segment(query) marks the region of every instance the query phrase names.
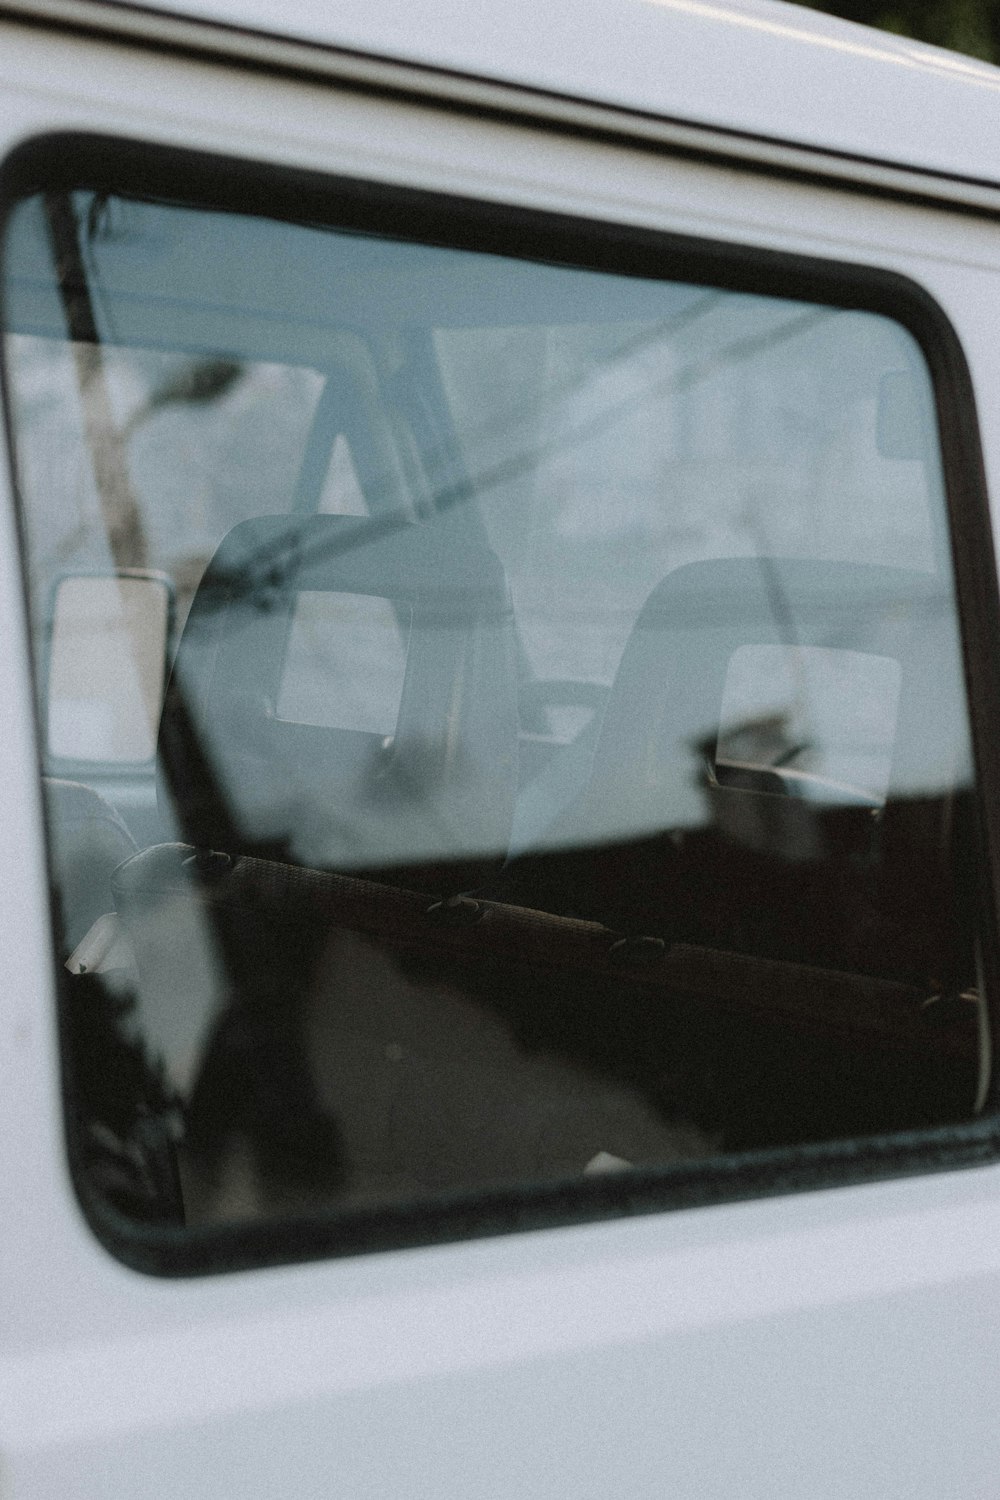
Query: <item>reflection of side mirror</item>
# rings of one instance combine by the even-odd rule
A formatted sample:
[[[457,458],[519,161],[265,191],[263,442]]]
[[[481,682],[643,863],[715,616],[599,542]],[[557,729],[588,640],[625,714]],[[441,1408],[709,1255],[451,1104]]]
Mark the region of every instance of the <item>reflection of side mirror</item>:
[[[106,574],[64,576],[55,587],[51,615],[46,704],[46,752],[52,758],[127,766],[150,761],[155,752],[174,608],[173,584],[165,575],[137,570]]]

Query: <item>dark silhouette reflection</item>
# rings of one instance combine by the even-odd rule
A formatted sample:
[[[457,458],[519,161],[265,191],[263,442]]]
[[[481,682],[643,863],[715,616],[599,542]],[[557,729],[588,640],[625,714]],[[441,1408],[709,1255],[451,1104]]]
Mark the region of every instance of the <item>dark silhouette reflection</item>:
[[[716,822],[683,835],[546,855],[509,870],[501,901],[476,893],[442,913],[438,894],[246,857],[214,861],[180,845],[137,855],[116,876],[118,900],[148,974],[160,910],[176,930],[177,894],[207,911],[221,946],[230,1001],[211,1037],[190,1102],[187,1153],[207,1217],[334,1203],[359,1203],[580,1172],[599,1157],[652,1166],[725,1148],[742,1149],[919,1125],[970,1113],[978,1070],[977,1006],[968,1003],[943,1030],[930,1027],[920,1008],[934,993],[957,993],[972,982],[971,942],[959,900],[948,898],[954,845],[941,845],[941,829],[961,827],[968,809],[940,798],[888,805],[878,821],[865,809],[798,807],[816,821],[815,859],[743,844],[731,834],[728,803],[711,786]],[[208,1189],[230,1175],[238,1148],[252,1159],[255,1189],[241,1199]]]
[[[714,784],[705,786],[711,817],[704,825],[621,842],[542,853],[518,860],[496,890],[505,900],[602,923],[626,933],[649,934],[667,943],[684,942],[921,984],[960,978],[971,983],[969,937],[961,912],[962,883],[956,884],[949,846],[941,843],[941,831],[970,817],[966,796],[896,800],[879,811],[854,807],[819,807],[791,798]]]
[[[507,860],[518,774],[517,687],[506,586],[493,554],[417,527],[374,541],[339,517],[311,517],[301,524],[311,547],[286,563],[270,604],[232,563],[287,534],[287,518],[243,524],[223,544],[193,605],[167,696],[159,744],[185,842],[136,853],[114,875],[115,904],[136,952],[140,1003],[152,1014],[201,989],[205,1032],[196,1049],[182,1156],[187,1214],[202,1221],[377,1202],[585,1173],[609,1164],[655,1167],[718,1150],[778,1146],[968,1117],[979,1089],[980,1037],[970,921],[971,817],[959,655],[953,616],[936,580],[889,569],[740,559],[682,567],[658,585],[637,618],[595,735],[589,769],[526,854]],[[745,646],[759,653],[786,649],[791,645],[888,661],[899,691],[883,735],[886,786],[850,789],[797,763],[808,742],[779,711],[720,726],[730,663]],[[402,600],[412,612],[406,672],[393,734],[288,722],[275,712],[296,588]],[[179,949],[193,972],[178,979]]]

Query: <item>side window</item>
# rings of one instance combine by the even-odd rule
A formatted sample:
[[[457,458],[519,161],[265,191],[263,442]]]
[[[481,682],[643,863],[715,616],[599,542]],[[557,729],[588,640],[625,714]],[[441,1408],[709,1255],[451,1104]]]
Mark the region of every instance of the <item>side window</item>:
[[[933,1160],[937,1132],[976,1121],[989,1083],[977,797],[935,394],[927,354],[912,332],[910,291],[813,265],[788,297],[776,262],[735,249],[721,262],[654,236],[605,243],[593,225],[538,229],[527,259],[521,223],[486,229],[414,238],[405,202],[317,182],[306,203],[265,172],[237,203],[188,201],[178,160],[152,151],[142,170],[78,146],[47,193],[32,186],[9,205],[3,244],[6,374],[39,697],[71,1161],[92,1220],[123,1255],[155,1268],[226,1266],[606,1214],[808,1180],[844,1180],[876,1140]]]

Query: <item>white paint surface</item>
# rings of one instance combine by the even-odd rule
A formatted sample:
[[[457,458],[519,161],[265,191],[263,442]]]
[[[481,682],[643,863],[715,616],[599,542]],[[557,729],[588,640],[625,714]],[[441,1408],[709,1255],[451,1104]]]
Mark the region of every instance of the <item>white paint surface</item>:
[[[0,1495],[6,1500],[430,1497],[791,1497],[993,1497],[999,1488],[1000,1434],[994,1411],[1000,1363],[1000,1168],[952,1174],[296,1268],[176,1282],[143,1278],[112,1261],[81,1220],[63,1162],[46,892],[13,510],[8,492],[0,508],[0,701],[4,704],[0,775],[3,1000],[0,1004]],[[993,224],[614,149],[326,90],[11,29],[0,32],[0,145],[56,129],[102,130],[732,240],[873,264],[912,275],[941,302],[963,341],[980,391],[988,473],[1000,480],[996,311],[1000,294],[1000,240]],[[513,12],[438,11],[423,33],[413,9],[339,7],[338,39],[470,67],[492,55],[494,71],[542,84],[610,94],[699,119],[699,109],[768,133],[889,154],[894,140],[928,163],[986,162],[997,95],[993,72],[852,32],[781,7],[760,5],[728,20],[711,5],[633,5],[635,24],[616,32],[613,7],[533,8],[529,34]]]
[[[998,177],[993,142],[1000,99],[1000,69],[905,38],[888,35],[777,0],[550,0],[542,6],[523,0],[483,7],[456,0],[387,0],[377,5],[350,0],[152,0],[139,10],[180,16],[222,27],[425,66],[662,116],[993,181]],[[136,8],[120,0],[98,0],[90,9],[106,25],[134,25]],[[19,9],[49,11],[52,0],[15,0]]]

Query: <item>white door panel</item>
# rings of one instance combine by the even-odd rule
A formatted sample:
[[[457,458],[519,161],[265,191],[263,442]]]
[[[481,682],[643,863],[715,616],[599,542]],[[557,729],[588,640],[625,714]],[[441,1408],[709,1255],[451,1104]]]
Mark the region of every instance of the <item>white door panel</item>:
[[[1000,1354],[1000,1167],[725,1205],[477,1242],[212,1277],[160,1281],[122,1268],[96,1241],[78,1209],[64,1160],[46,888],[20,579],[6,465],[0,535],[0,700],[5,706],[0,802],[5,1000],[0,1010],[0,1202],[5,1204],[0,1310],[0,1494],[13,1500],[164,1500],[173,1496],[432,1497],[782,1496],[989,1497],[998,1491],[1000,1435],[992,1415]],[[547,134],[153,55],[115,58],[95,43],[5,33],[0,48],[0,129],[3,154],[24,138],[61,129],[100,131],[784,250],[868,264],[909,274],[936,297],[963,340],[977,387],[996,389],[995,303],[1000,290],[1000,238],[972,219]],[[979,411],[989,474],[1000,464],[1000,419],[987,399]]]

